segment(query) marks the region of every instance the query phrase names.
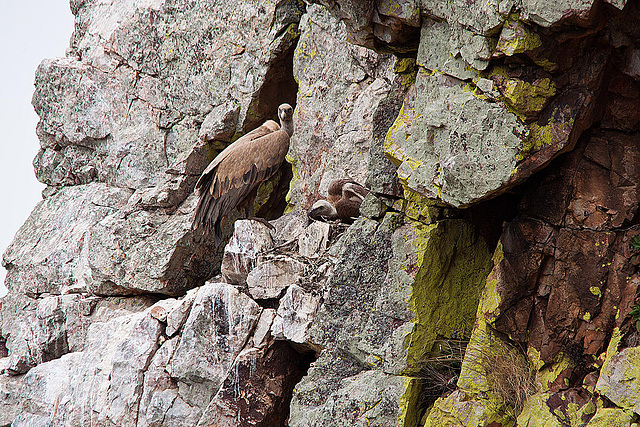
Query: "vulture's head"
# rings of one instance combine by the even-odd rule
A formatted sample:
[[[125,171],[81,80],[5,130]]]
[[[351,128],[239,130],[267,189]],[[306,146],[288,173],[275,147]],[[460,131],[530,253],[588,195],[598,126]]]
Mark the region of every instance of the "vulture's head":
[[[284,122],[293,120],[293,109],[290,104],[284,103],[279,106],[278,111],[278,116],[281,122]]]
[[[289,104],[285,103],[279,106],[278,111],[278,116],[280,120],[280,124],[283,131],[284,129],[288,134],[290,138],[294,131],[293,120],[293,108]]]
[[[308,212],[308,216],[314,220],[333,219],[337,218],[338,216],[336,209],[328,201],[324,200],[317,200],[312,207]]]
[[[355,183],[348,182],[343,185],[342,190],[342,198],[349,199],[358,202],[362,202],[369,191],[365,188],[359,184]]]

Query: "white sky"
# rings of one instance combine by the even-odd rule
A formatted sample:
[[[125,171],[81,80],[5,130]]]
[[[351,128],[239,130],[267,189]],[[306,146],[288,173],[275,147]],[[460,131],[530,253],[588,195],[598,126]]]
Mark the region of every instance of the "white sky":
[[[69,10],[69,0],[0,0],[0,96],[0,252],[4,253],[18,229],[41,198],[41,192],[44,186],[35,179],[32,162],[40,147],[35,132],[36,123],[38,119],[31,105],[35,70],[43,58],[63,57],[73,30],[73,16]],[[5,291],[3,284],[6,273],[5,268],[0,268],[0,296],[4,295]]]

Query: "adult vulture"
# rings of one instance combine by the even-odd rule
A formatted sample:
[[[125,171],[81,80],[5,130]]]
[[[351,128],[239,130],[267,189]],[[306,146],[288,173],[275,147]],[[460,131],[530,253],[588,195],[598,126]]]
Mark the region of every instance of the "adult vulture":
[[[222,228],[227,215],[235,208],[242,210],[245,217],[253,217],[253,205],[258,185],[267,180],[279,169],[288,151],[290,138],[293,133],[293,108],[285,103],[278,107],[279,125],[272,120],[267,120],[264,124],[238,139],[223,150],[208,166],[202,174],[195,186],[200,196],[191,229],[202,228],[205,233],[210,233],[213,229],[215,237],[215,245],[218,246],[222,238]]]

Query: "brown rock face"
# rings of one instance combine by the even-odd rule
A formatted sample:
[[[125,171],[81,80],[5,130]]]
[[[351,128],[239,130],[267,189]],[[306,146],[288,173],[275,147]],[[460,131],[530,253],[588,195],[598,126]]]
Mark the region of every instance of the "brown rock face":
[[[628,251],[630,238],[639,233],[637,213],[640,188],[639,147],[635,136],[613,131],[595,130],[580,141],[576,149],[552,164],[546,172],[525,189],[518,216],[505,227],[501,240],[505,257],[492,274],[498,281],[498,291],[502,299],[495,325],[501,331],[539,351],[543,361],[549,364],[560,351],[566,354],[577,364],[587,368],[606,347],[613,327],[622,325],[623,316],[617,316],[618,311],[627,313],[638,293],[637,270]]]

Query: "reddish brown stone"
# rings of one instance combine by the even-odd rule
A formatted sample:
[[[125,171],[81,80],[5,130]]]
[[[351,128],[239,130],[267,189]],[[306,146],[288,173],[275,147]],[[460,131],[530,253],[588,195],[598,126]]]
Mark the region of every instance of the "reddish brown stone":
[[[638,100],[634,99],[622,98],[612,99],[606,108],[602,123],[602,127],[610,129],[615,129],[627,132],[638,131],[640,128],[640,111],[638,108]]]
[[[550,363],[559,352],[564,352],[581,370],[605,349],[614,326],[623,326],[625,315],[636,302],[639,281],[629,243],[632,235],[640,234],[640,226],[623,227],[636,221],[640,193],[640,147],[633,136],[608,132],[599,133],[582,143],[564,158],[549,167],[549,171],[528,186],[520,204],[520,214],[505,227],[501,239],[505,258],[494,269],[490,278],[496,280],[501,302],[498,312],[487,317],[488,322],[495,318],[494,327],[519,341],[525,342],[539,351],[544,362]],[[557,390],[568,387],[566,381],[582,381],[585,371],[578,372],[572,368],[561,374],[553,388]]]

